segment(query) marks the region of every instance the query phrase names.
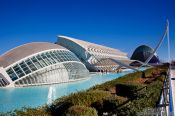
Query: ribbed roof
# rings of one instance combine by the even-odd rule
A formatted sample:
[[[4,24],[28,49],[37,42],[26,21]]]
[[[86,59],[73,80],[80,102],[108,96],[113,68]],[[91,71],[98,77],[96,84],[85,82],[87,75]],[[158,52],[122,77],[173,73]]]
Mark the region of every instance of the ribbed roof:
[[[150,47],[146,45],[142,45],[138,47],[137,47],[133,53],[131,57],[132,60],[136,60],[144,62],[150,57],[154,50],[155,49],[153,49]],[[156,53],[155,53],[153,57],[152,58],[149,63],[154,63],[159,62],[159,60]]]
[[[0,56],[0,66],[3,66],[4,68],[20,60],[21,59],[36,53],[47,50],[52,49],[67,49],[59,45],[51,43],[43,42],[31,42],[33,43],[28,43],[17,47],[13,49],[12,49]]]
[[[146,45],[142,45],[138,47],[137,47],[134,52],[138,53],[141,52],[145,52],[145,51],[153,53],[151,52],[155,51],[150,47]]]
[[[80,40],[70,37],[60,35],[60,36],[57,37],[65,39],[70,40],[75,43],[76,43],[82,47],[87,50],[89,48],[95,48],[102,49],[108,51],[114,52],[115,53],[116,52],[125,54],[127,54],[120,51],[120,50],[108,47],[96,44],[88,42],[81,40]]]

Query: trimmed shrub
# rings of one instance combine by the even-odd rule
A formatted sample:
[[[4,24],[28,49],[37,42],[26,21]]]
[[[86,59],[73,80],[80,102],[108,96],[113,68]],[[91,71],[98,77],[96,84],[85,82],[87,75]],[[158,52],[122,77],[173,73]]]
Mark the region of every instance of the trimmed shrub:
[[[129,83],[134,84],[135,82],[135,80],[142,76],[142,72],[134,72],[136,73],[131,73],[121,77],[113,80],[111,81],[106,82],[100,85],[97,85],[89,89],[89,91],[92,90],[104,90],[105,91],[110,89],[108,88],[113,88],[117,85],[115,84],[120,84],[120,83],[124,84],[122,83],[131,84]],[[140,83],[135,83],[138,84]]]
[[[60,102],[58,106],[58,104],[56,105],[54,105],[50,106],[50,111],[52,115],[53,116],[57,116],[58,114],[62,115],[66,112],[69,107],[73,106],[74,105],[68,102],[64,101],[65,102]]]
[[[7,113],[6,115],[11,116],[11,115],[16,116],[41,116],[42,113],[42,116],[51,116],[51,115],[48,111],[47,113],[47,109],[45,107],[39,108],[30,108],[24,107],[18,110],[15,110]]]
[[[121,105],[128,101],[128,99],[124,97],[116,96],[110,96],[112,97],[107,97],[102,100],[100,100],[96,102],[92,103],[91,107],[93,107],[98,111],[98,115],[101,115],[99,116],[103,115],[104,112],[109,112],[110,114],[113,113],[111,114],[116,114],[117,108]]]
[[[102,99],[106,97],[108,97],[112,96],[110,93],[110,92],[99,90],[93,90],[95,91],[91,91],[85,92],[84,91],[82,92],[74,93],[70,95],[69,96],[64,98],[59,100],[58,98],[57,103],[57,105],[62,102],[59,101],[62,101],[64,99],[64,102],[71,103],[69,104],[75,105],[79,105],[83,106],[82,105],[86,106],[90,106],[92,103]]]
[[[133,99],[136,97],[136,93],[138,86],[133,84],[129,84],[119,83],[121,84],[116,84],[116,94],[120,96],[127,97]]]
[[[98,112],[98,115],[101,116],[103,115],[104,110],[103,106],[104,108],[103,100],[99,100],[91,104],[91,107],[95,108]]]
[[[157,79],[157,80],[149,84],[148,84],[146,89],[141,89],[141,90],[137,92],[137,99],[134,99],[129,102],[121,107],[117,109],[118,113],[118,115],[124,116],[127,115],[137,115],[138,112],[143,112],[141,111],[145,109],[143,108],[155,108],[158,103],[159,103],[161,90],[163,83],[161,80]],[[160,77],[158,78],[164,78],[162,77],[164,76]]]
[[[70,107],[65,114],[67,116],[98,116],[97,111],[93,108],[84,106],[80,106],[76,105],[71,107]]]
[[[64,114],[65,111],[72,106],[76,105],[83,106],[89,106],[93,103],[99,100],[102,100],[103,98],[113,96],[110,93],[110,92],[99,90],[92,90],[94,91],[90,91],[84,92],[86,91],[71,94],[71,95],[61,98],[56,100],[52,106],[51,110],[53,116],[54,115],[60,114],[60,115]]]

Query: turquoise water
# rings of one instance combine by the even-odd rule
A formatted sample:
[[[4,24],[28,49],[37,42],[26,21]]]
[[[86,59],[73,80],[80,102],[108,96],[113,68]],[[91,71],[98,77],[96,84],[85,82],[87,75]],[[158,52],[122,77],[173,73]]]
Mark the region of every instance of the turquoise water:
[[[103,83],[114,79],[132,72],[134,71],[127,71],[125,72],[119,73],[115,73],[99,75],[91,75],[88,79],[80,81],[67,83],[57,84],[49,86],[50,85],[38,86],[29,87],[17,88],[1,88],[0,91],[0,112],[6,112],[11,110],[18,109],[25,106],[34,107],[40,106],[48,103],[48,99],[50,99],[48,96],[50,89],[49,89],[51,86],[52,90],[53,90],[54,87],[54,92],[52,91],[52,95],[51,93],[52,99],[50,100],[53,100],[62,96],[68,95],[71,93],[76,92],[81,90],[85,90],[95,85]]]

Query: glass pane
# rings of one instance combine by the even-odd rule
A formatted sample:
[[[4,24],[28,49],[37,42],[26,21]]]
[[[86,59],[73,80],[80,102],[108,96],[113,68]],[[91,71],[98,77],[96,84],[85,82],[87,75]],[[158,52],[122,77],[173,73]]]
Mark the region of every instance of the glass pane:
[[[11,68],[6,71],[8,75],[9,75],[12,80],[13,81],[19,78],[17,76]]]
[[[61,63],[63,60],[62,56],[60,55],[62,54],[58,54],[58,50],[57,52],[53,52],[54,54]]]
[[[33,71],[37,70],[37,69],[32,62],[28,59],[27,61],[26,59],[26,63],[31,70]]]
[[[15,65],[13,68],[16,73],[19,77],[21,77],[25,75],[18,65]]]
[[[38,69],[42,68],[42,67],[35,57],[32,57],[31,59],[35,65]]]
[[[36,58],[37,58],[39,62],[42,66],[43,67],[47,66],[47,65],[43,59],[42,59],[40,55],[37,55]]]
[[[27,74],[31,73],[31,71],[30,70],[24,62],[22,62],[18,65],[20,65],[23,71]]]
[[[47,58],[45,54],[41,54],[41,56],[45,61],[48,65],[52,64],[48,58]]]
[[[50,52],[51,56],[58,62],[60,62],[60,58],[59,60],[54,53]]]
[[[48,52],[46,54],[47,56],[50,61],[51,62],[53,63],[51,64],[55,64],[56,62],[51,56]]]

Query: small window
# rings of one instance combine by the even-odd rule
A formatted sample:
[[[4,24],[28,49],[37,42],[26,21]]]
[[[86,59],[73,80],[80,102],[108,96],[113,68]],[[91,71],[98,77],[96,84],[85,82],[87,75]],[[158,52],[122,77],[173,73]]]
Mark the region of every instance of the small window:
[[[19,77],[21,77],[25,75],[18,65],[15,65],[13,68],[16,73]]]
[[[33,71],[37,70],[37,69],[33,63],[32,63],[30,59],[28,59],[25,61],[29,68]]]
[[[27,74],[31,73],[30,69],[29,69],[25,63],[26,62],[22,62],[19,64],[23,71]]]
[[[12,69],[11,67],[10,69],[9,69],[6,71],[9,76],[12,80],[13,81],[14,81],[19,78],[17,76]]]

